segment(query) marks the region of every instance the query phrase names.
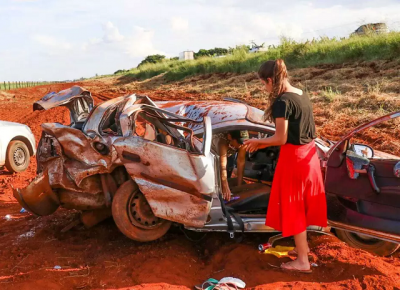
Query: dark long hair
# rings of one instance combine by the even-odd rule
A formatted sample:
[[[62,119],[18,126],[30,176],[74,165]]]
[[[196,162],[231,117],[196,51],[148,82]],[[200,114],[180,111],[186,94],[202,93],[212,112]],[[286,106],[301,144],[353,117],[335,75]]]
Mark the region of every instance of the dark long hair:
[[[284,87],[284,79],[288,78],[288,74],[286,66],[282,59],[278,59],[274,61],[273,60],[264,62],[259,68],[258,73],[259,78],[263,80],[268,83],[270,78],[272,81],[272,91],[268,98],[268,105],[264,113],[264,120],[273,122],[272,111],[272,106],[275,100],[283,93]]]

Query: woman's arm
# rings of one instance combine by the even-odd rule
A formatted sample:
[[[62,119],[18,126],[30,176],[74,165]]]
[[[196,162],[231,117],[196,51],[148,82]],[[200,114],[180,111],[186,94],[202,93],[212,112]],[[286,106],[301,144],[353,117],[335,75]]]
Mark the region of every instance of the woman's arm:
[[[287,140],[288,128],[288,122],[289,121],[284,118],[277,118],[275,121],[276,129],[275,134],[272,136],[267,138],[259,139],[253,139],[245,140],[244,143],[246,146],[246,150],[250,152],[253,152],[258,150],[264,148],[272,146],[280,146],[286,144]]]

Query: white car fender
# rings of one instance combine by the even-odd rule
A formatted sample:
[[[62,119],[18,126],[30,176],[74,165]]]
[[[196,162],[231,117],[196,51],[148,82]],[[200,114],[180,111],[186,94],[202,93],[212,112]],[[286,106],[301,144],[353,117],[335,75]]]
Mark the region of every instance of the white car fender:
[[[36,142],[33,134],[29,127],[23,124],[15,123],[14,122],[0,121],[0,166],[4,166],[5,162],[7,150],[9,143],[13,140],[19,140],[25,142],[30,152],[31,156],[36,155]]]

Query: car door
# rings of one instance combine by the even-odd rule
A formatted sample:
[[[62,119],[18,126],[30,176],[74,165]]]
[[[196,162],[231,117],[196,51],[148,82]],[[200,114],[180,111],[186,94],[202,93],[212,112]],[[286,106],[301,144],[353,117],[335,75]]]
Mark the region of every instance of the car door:
[[[119,157],[130,175],[146,198],[154,214],[158,217],[183,224],[186,226],[201,227],[205,224],[211,207],[211,203],[215,188],[214,157],[210,151],[211,143],[211,121],[207,116],[203,119],[205,130],[202,143],[197,139],[192,140],[192,131],[186,127],[173,124],[178,123],[191,122],[189,119],[146,105],[137,105],[135,108],[131,107],[128,112],[123,114],[121,124],[132,124],[133,129],[123,128],[125,137],[116,140],[113,145],[118,153]],[[135,129],[139,116],[144,116],[145,125]],[[179,144],[178,140],[185,142],[192,143],[193,147],[189,144],[187,148]],[[159,131],[165,132],[164,139],[157,138]],[[174,142],[168,142],[164,140],[174,140]]]
[[[400,116],[400,111],[383,117],[357,128],[332,146],[325,159],[326,163],[325,185],[328,207],[328,218],[332,226],[374,236],[392,241],[400,241],[400,156],[378,154],[382,157],[375,156],[371,148],[364,145],[351,144],[351,140],[355,134],[389,120],[398,121]]]

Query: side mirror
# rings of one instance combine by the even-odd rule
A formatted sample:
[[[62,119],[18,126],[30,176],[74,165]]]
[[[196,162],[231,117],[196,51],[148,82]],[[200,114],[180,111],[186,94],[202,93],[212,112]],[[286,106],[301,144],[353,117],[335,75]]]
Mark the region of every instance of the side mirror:
[[[346,154],[346,164],[348,172],[349,177],[352,179],[356,179],[358,178],[360,173],[367,173],[367,169],[370,162],[367,158],[360,156],[353,151],[352,150],[348,150]]]
[[[369,158],[375,157],[374,156],[374,150],[369,146],[362,144],[352,144],[352,150],[358,155],[362,157]]]
[[[204,127],[203,136],[203,144],[202,153],[204,156],[208,156],[210,154],[212,138],[212,128],[211,121],[210,117],[206,116],[203,119],[203,129]]]

